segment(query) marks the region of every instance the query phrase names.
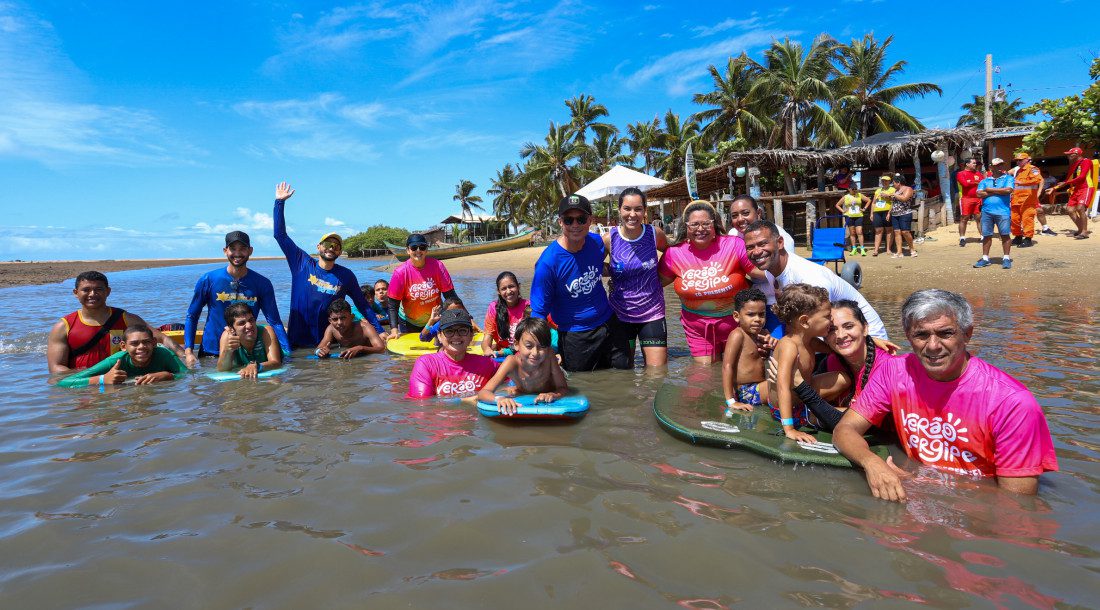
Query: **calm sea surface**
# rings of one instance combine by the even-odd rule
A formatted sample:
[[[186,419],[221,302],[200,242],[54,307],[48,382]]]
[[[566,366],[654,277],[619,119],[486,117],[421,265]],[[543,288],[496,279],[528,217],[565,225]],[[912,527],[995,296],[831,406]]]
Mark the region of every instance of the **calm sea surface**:
[[[1094,288],[1074,303],[1034,295],[990,302],[975,299],[979,324],[972,350],[1026,383],[1046,410],[1062,471],[1044,476],[1038,500],[1017,500],[990,486],[922,470],[909,486],[910,502],[903,506],[873,500],[857,471],[779,463],[747,452],[691,446],[668,435],[655,424],[651,402],[666,373],[606,372],[573,375],[569,383],[589,395],[593,411],[580,422],[562,425],[514,425],[488,421],[466,406],[403,400],[412,361],[386,355],[341,362],[295,361],[283,377],[260,383],[215,383],[198,374],[179,382],[106,392],[48,386],[43,347],[50,324],[78,306],[67,284],[0,289],[0,608],[262,608],[395,607],[592,608],[782,608],[815,607],[1059,608],[1100,606],[1100,434],[1100,339]],[[211,264],[113,273],[111,302],[157,323],[182,322],[195,279]],[[691,367],[673,305],[669,323],[674,356],[666,375],[718,383],[718,376]],[[494,294],[491,277],[456,276],[457,289],[479,319]],[[273,280],[286,318],[290,276],[281,260],[252,265]],[[869,295],[894,337],[901,338],[897,315],[903,295]],[[362,283],[384,276],[364,263],[351,262]]]

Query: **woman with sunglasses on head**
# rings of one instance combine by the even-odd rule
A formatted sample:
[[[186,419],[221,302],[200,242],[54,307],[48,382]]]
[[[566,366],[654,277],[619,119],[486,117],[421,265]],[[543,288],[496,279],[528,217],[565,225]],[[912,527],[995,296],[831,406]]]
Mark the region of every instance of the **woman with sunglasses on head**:
[[[440,306],[444,298],[457,298],[452,281],[446,268],[442,262],[427,256],[428,241],[422,234],[410,234],[405,244],[410,258],[396,268],[391,277],[387,294],[391,328],[387,336],[392,339],[403,333],[420,333],[430,319],[433,308]]]
[[[531,317],[546,319],[549,315],[558,327],[561,367],[567,371],[589,371],[599,369],[632,367],[628,341],[621,331],[608,301],[602,278],[605,249],[602,238],[589,232],[592,216],[591,203],[581,195],[569,195],[560,200],[558,216],[562,234],[547,246],[536,263],[531,289]]]
[[[658,266],[662,285],[672,284],[681,301],[681,320],[692,356],[699,363],[710,364],[721,359],[728,336],[737,325],[732,316],[736,292],[749,286],[745,275],[763,279],[763,271],[758,270],[747,257],[745,246],[741,237],[725,235],[724,226],[714,207],[706,201],[697,200],[690,203],[684,210],[677,237],[677,245],[668,248]]]
[[[646,366],[662,366],[667,364],[667,335],[664,294],[657,268],[659,257],[668,247],[666,234],[662,230],[646,223],[646,201],[644,193],[639,188],[629,187],[619,194],[619,225],[602,238],[610,260],[608,264],[611,283],[610,304],[618,319],[620,328],[630,342],[640,344]],[[633,362],[634,350],[630,350],[630,357]]]

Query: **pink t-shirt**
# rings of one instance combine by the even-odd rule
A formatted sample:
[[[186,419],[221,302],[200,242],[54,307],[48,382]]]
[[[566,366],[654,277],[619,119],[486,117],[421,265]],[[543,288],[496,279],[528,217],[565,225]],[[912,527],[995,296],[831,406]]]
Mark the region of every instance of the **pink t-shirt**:
[[[441,349],[439,352],[422,355],[415,362],[409,382],[408,398],[426,398],[434,396],[449,398],[457,398],[475,395],[495,374],[498,365],[492,358],[468,353],[461,362],[455,362]]]
[[[962,376],[952,382],[939,382],[929,378],[916,355],[909,354],[899,357],[891,357],[875,367],[866,386],[853,403],[852,408],[875,425],[879,425],[885,417],[892,414],[902,444],[908,456],[925,464],[965,474],[985,476],[1024,477],[1059,470],[1053,444],[1044,414],[1028,389],[1007,374],[976,357],[971,357]]]
[[[416,268],[410,260],[399,265],[393,272],[387,293],[388,297],[401,303],[400,312],[404,319],[418,326],[425,326],[430,317],[432,308],[442,303],[441,294],[454,289],[453,283],[444,265],[438,260],[427,257],[423,268]]]
[[[508,308],[509,332],[509,340],[505,341],[500,338],[497,322],[497,309],[500,305],[499,299],[489,304],[483,328],[485,334],[492,336],[495,341],[498,349],[509,347],[515,342],[515,331],[517,324],[525,317],[526,309],[531,305],[527,299],[520,298],[518,302],[515,306]]]
[[[666,278],[675,278],[673,286],[682,303],[682,308],[696,314],[711,317],[724,317],[732,314],[734,310],[734,298],[737,292],[749,286],[744,274],[755,268],[749,259],[742,238],[737,236],[718,235],[713,243],[705,249],[696,249],[689,241],[668,248],[660,260],[658,267],[659,274]]]

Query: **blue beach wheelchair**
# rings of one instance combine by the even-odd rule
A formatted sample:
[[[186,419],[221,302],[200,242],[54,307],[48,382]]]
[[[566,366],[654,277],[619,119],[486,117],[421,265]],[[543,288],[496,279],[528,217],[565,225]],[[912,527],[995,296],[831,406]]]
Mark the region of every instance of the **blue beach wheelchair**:
[[[844,216],[831,215],[819,218],[814,224],[812,235],[811,254],[809,260],[824,266],[828,263],[832,263],[834,271],[857,290],[861,288],[863,276],[861,267],[858,262],[847,262],[845,254],[845,237]],[[833,227],[824,227],[823,224],[830,224],[835,220],[839,226]]]

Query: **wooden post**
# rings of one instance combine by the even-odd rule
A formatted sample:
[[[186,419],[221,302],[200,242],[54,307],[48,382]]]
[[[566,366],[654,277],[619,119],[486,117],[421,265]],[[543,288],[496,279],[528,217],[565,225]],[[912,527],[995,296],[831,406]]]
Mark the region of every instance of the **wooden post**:
[[[784,228],[783,219],[783,204],[781,199],[775,198],[777,199],[773,199],[773,224],[780,228]]]
[[[937,163],[937,170],[938,178],[944,204],[942,213],[944,226],[954,224],[954,218],[953,207],[951,197],[950,182],[946,159]]]
[[[914,187],[918,205],[918,217],[917,236],[924,236],[925,219],[924,221],[925,207],[924,201],[925,197],[922,185],[922,171],[919,148],[914,151],[913,159],[915,174],[915,183]]]
[[[825,191],[825,179],[824,175],[823,164],[819,161],[817,164],[817,189],[820,193]]]
[[[813,227],[817,219],[817,211],[816,200],[811,199],[806,201],[806,215],[805,224],[806,242],[812,246]]]

